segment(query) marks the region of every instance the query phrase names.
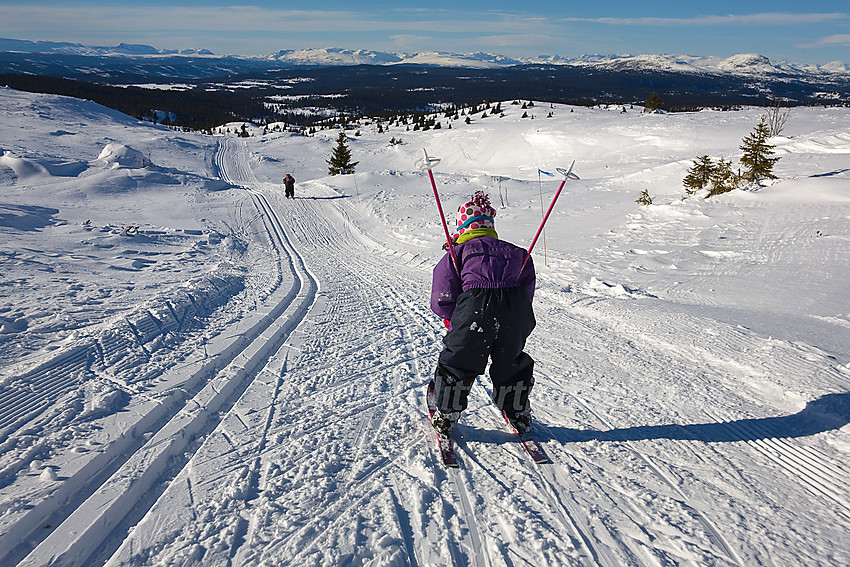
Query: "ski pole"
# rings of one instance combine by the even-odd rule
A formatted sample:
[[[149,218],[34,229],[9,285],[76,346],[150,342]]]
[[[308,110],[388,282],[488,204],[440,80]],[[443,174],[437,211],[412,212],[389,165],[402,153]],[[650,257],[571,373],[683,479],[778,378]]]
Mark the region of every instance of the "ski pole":
[[[562,174],[564,178],[555,194],[549,207],[529,247],[526,255],[521,267],[522,270],[530,257],[533,248],[546,223],[551,212],[565,184],[568,179],[578,179],[578,176],[572,173],[572,169],[575,163],[574,160],[567,171],[559,167],[557,171]]]
[[[445,218],[432,170],[433,166],[439,163],[439,158],[432,158],[428,156],[427,152],[423,147],[424,159],[418,162],[420,169],[427,170],[442,224],[447,241],[447,243],[451,258],[456,271],[460,276],[459,264],[456,257],[453,244]]]

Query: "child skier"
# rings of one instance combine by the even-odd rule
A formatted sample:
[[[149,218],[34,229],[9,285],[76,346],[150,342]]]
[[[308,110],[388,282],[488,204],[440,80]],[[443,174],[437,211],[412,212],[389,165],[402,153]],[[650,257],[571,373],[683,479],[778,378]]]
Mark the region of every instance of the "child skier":
[[[528,431],[532,422],[528,397],[533,384],[533,359],[524,352],[525,343],[536,324],[532,307],[536,277],[531,257],[522,267],[527,254],[526,250],[498,238],[493,221],[496,212],[490,204],[489,197],[482,191],[477,191],[470,201],[460,206],[456,215],[457,229],[452,238],[458,266],[454,265],[451,255],[447,253],[434,268],[431,301],[431,309],[442,318],[449,331],[443,340],[445,346],[439,357],[435,375],[435,392],[437,408],[431,421],[440,436],[447,438],[468,403],[468,394],[477,376],[483,374],[489,357],[494,401],[520,433]]]

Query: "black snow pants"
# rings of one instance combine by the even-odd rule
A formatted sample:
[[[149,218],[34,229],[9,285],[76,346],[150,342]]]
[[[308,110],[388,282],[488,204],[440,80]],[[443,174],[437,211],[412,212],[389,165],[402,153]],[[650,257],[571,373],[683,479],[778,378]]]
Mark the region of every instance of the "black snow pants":
[[[516,413],[529,409],[528,395],[534,383],[533,372],[534,361],[524,350],[526,340],[536,325],[531,302],[527,293],[522,287],[497,289],[470,289],[460,294],[451,321],[452,330],[443,338],[445,346],[439,357],[435,377],[437,405],[442,412],[464,411],[467,406],[469,393],[476,377],[484,373],[488,359],[492,359],[490,374],[493,384],[493,398],[497,406],[511,417]]]

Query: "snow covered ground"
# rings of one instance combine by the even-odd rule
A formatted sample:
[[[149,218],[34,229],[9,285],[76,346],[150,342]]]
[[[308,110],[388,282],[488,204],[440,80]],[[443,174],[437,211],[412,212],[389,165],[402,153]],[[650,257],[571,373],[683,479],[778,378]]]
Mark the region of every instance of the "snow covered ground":
[[[525,120],[519,107],[504,101],[505,114],[424,132],[364,125],[349,139],[358,175],[327,177],[327,163],[338,132],[214,138],[147,125],[87,102],[0,89],[0,548],[2,565],[734,565],[850,565],[850,293],[850,109],[796,108],[777,144],[779,180],[757,191],[738,191],[708,200],[682,197],[681,181],[693,158],[704,153],[737,161],[740,141],[758,121],[761,110],[645,115],[634,109],[574,108],[538,102]],[[424,392],[441,345],[442,325],[428,309],[431,268],[441,255],[442,230],[426,175],[413,165],[424,149],[442,160],[434,172],[447,212],[484,187],[498,207],[496,227],[502,237],[527,247],[560,180],[538,175],[574,161],[579,181],[569,181],[534,253],[539,276],[535,305],[538,324],[527,349],[536,360],[535,431],[553,463],[536,467],[500,423],[483,376],[456,431],[459,469],[442,469],[424,413]],[[296,177],[296,200],[284,200],[281,179],[289,171]],[[645,188],[655,200],[648,208],[633,202]]]

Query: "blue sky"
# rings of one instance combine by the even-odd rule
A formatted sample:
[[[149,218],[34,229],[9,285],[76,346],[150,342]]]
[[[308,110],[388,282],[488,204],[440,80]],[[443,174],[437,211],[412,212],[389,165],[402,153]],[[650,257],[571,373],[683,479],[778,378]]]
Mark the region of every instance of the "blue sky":
[[[169,49],[206,48],[220,54],[263,55],[283,49],[330,47],[406,52],[439,50],[463,53],[483,51],[515,57],[554,54],[570,57],[586,54],[654,53],[727,56],[739,53],[759,53],[775,60],[820,64],[837,60],[850,64],[850,4],[847,0],[803,2],[783,0],[691,3],[686,1],[627,2],[616,0],[577,3],[545,0],[533,2],[491,0],[407,2],[363,1],[286,2],[254,1],[234,2],[182,0],[140,0],[119,3],[109,2],[31,0],[26,3],[0,3],[0,37],[31,40],[67,41],[93,45],[115,45],[122,42],[141,43]]]

